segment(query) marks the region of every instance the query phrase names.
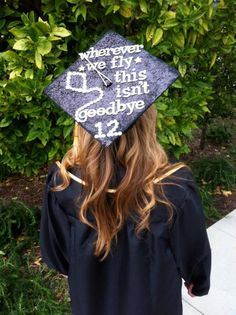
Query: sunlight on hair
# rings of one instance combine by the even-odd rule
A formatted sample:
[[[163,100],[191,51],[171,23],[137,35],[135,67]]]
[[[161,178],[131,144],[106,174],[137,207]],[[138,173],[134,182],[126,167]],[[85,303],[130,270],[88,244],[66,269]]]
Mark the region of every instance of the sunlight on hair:
[[[169,224],[173,216],[173,205],[167,198],[163,189],[164,185],[179,185],[175,183],[161,181],[154,181],[157,177],[161,177],[168,172],[179,166],[189,168],[184,162],[173,163],[169,163],[168,157],[165,151],[156,138],[156,121],[157,111],[153,104],[135,123],[130,129],[108,147],[104,147],[96,140],[83,128],[79,124],[75,123],[73,147],[63,157],[59,171],[62,179],[61,184],[53,188],[54,191],[60,191],[65,189],[69,186],[71,179],[67,171],[72,167],[79,170],[80,178],[84,181],[83,190],[83,196],[80,196],[80,207],[78,207],[77,218],[97,231],[97,239],[94,244],[95,246],[95,254],[98,258],[103,254],[101,261],[105,259],[110,252],[113,239],[117,240],[117,235],[124,225],[127,218],[132,217],[135,221],[135,231],[138,237],[141,231],[150,230],[150,215],[152,210],[156,204],[161,203],[166,206]],[[124,171],[124,175],[121,181],[114,187],[110,187],[113,178],[121,167]],[[92,213],[95,219],[95,224],[89,221],[86,216],[88,209]],[[115,192],[111,195],[106,191],[110,188],[115,188]],[[172,177],[177,178],[175,175],[169,175],[168,178]]]

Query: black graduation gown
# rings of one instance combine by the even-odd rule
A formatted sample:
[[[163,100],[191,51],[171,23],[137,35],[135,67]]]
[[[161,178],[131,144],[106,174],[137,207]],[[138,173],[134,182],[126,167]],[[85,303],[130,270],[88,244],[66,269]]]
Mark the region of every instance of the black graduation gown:
[[[53,165],[49,170],[45,189],[40,228],[40,242],[42,259],[48,266],[63,274],[68,275],[68,281],[71,300],[71,307],[73,315],[182,315],[182,300],[181,296],[182,278],[188,283],[194,283],[192,293],[198,296],[207,295],[210,285],[211,251],[206,231],[203,210],[193,175],[185,168],[177,170],[174,174],[189,179],[189,181],[171,180],[180,183],[183,187],[168,185],[164,188],[167,196],[175,206],[174,222],[171,227],[166,223],[167,216],[165,207],[158,204],[151,213],[151,232],[146,233],[141,240],[136,237],[134,231],[134,222],[127,220],[126,224],[118,236],[118,244],[104,261],[100,262],[93,254],[92,242],[96,239],[95,231],[76,218],[73,199],[77,197],[82,188],[80,184],[73,180],[68,188],[60,192],[49,192],[49,188],[53,186],[61,180],[53,176],[58,169],[57,165]],[[168,177],[162,181],[168,181]]]

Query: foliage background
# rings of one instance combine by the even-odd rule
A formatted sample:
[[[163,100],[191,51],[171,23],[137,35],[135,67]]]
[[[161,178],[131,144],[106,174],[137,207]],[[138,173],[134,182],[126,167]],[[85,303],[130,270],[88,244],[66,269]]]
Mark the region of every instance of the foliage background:
[[[206,126],[209,119],[215,115],[231,115],[235,106],[235,99],[233,93],[235,74],[235,43],[236,13],[234,0],[212,2],[214,0],[124,0],[44,0],[30,1],[7,0],[1,1],[0,20],[0,74],[0,162],[15,172],[20,172],[30,175],[38,172],[39,168],[47,162],[61,157],[70,146],[72,141],[73,121],[44,95],[44,88],[77,58],[78,52],[85,51],[108,30],[114,30],[134,42],[143,44],[146,50],[180,70],[181,77],[156,103],[158,111],[157,131],[158,138],[165,149],[178,158],[189,151],[186,142],[191,136],[192,129],[201,124]]]

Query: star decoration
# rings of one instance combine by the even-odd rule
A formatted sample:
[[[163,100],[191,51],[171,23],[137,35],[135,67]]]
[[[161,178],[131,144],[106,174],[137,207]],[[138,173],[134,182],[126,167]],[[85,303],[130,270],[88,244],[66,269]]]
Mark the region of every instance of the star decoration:
[[[115,32],[109,31],[94,44],[89,47],[87,51],[79,53],[79,57],[58,77],[45,89],[45,93],[61,108],[89,133],[105,147],[109,147],[113,142],[130,128],[135,122],[166,90],[180,75],[178,71],[153,55],[144,50],[142,45],[133,43]]]
[[[138,64],[136,63],[141,63],[142,62],[142,58],[138,57],[134,59],[135,63]]]
[[[85,67],[82,65],[81,65],[78,70],[81,72],[85,71]]]

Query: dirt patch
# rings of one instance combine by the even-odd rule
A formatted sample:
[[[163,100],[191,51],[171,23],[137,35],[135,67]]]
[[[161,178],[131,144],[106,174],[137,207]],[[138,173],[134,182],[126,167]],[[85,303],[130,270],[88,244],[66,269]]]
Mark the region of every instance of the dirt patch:
[[[23,202],[29,206],[41,207],[42,203],[43,191],[44,185],[46,178],[47,170],[44,168],[38,176],[28,177],[18,174],[11,175],[5,180],[0,183],[0,198],[18,200]]]
[[[228,196],[227,197],[222,194],[218,195],[215,195],[214,199],[214,203],[216,208],[221,210],[222,212],[226,214],[235,209],[236,209],[236,189],[235,189],[233,190],[232,190],[230,195]]]

